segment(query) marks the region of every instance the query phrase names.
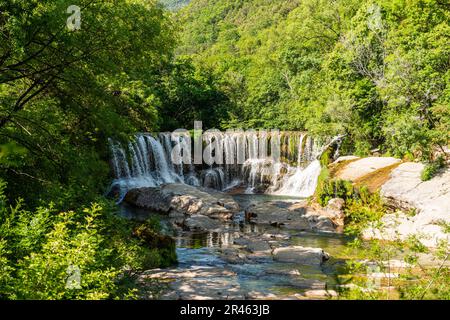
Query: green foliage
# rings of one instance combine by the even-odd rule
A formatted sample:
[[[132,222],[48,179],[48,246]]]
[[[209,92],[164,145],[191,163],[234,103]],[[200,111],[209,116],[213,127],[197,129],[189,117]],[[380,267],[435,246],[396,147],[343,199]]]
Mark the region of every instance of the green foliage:
[[[427,181],[432,179],[441,169],[445,167],[445,161],[443,157],[438,157],[435,161],[428,163],[424,168],[421,174],[421,177],[422,181]]]
[[[386,212],[384,204],[379,192],[373,193],[369,192],[366,187],[360,187],[352,198],[348,198],[346,202],[345,216],[346,234],[359,235],[370,223],[373,227],[375,223],[379,222]]]
[[[371,223],[379,221],[386,211],[383,201],[379,192],[372,193],[364,186],[356,188],[350,181],[330,178],[328,167],[323,167],[318,179],[318,184],[315,195],[317,201],[321,206],[325,207],[332,198],[340,198],[344,200],[345,226],[346,233],[357,236],[359,235],[361,231]]]
[[[158,110],[159,118],[159,127],[171,131],[180,128],[188,129],[193,127],[194,121],[202,120],[204,129],[214,128],[222,121],[227,121],[228,117],[226,112],[229,101],[228,97],[219,89],[211,74],[209,72],[196,69],[189,58],[180,56],[170,65],[168,72],[170,73],[163,77],[161,82],[160,93],[161,98],[164,102]]]
[[[406,155],[427,160],[432,159],[437,147],[440,153],[449,141],[450,69],[448,63],[450,55],[448,40],[450,15],[447,3],[436,0],[425,1],[419,0],[403,1],[377,0],[358,1],[338,0],[275,1],[257,0],[246,1],[194,0],[177,14],[183,29],[179,53],[191,56],[197,68],[211,73],[219,87],[232,102],[226,106],[230,119],[224,127],[275,127],[288,130],[307,130],[316,135],[346,134],[347,140],[341,151],[367,156],[373,148],[380,148],[381,152],[402,157]]]
[[[178,10],[185,6],[189,4],[190,0],[160,0],[160,1],[167,9],[172,10]]]
[[[178,126],[192,126],[193,119],[221,117],[220,106],[228,100],[216,88],[207,74],[199,74],[185,59],[174,60],[175,27],[168,13],[155,1],[98,1],[84,0],[76,3],[81,9],[81,30],[69,31],[66,26],[67,10],[72,1],[2,1],[0,3],[0,174],[8,183],[7,195],[9,199],[24,198],[26,205],[31,207],[44,204],[51,199],[60,209],[73,209],[81,202],[89,202],[105,190],[110,176],[108,138],[126,140],[137,132],[173,129]]]
[[[3,193],[4,183],[2,183],[0,215],[0,267],[2,271],[0,277],[0,298],[7,299],[95,299],[128,298],[135,296],[136,287],[124,282],[127,277],[126,269],[138,270],[166,266],[176,262],[175,247],[172,239],[157,234],[159,226],[154,221],[143,224],[149,234],[146,241],[134,236],[133,230],[142,226],[117,216],[112,204],[100,199],[100,204],[94,204],[82,210],[62,212],[58,213],[51,205],[47,208],[38,208],[34,213],[23,208],[20,201],[13,206],[9,206]],[[76,288],[67,285],[74,273],[79,272],[79,282],[75,282]]]
[[[316,190],[316,194],[318,201],[322,206],[326,206],[328,203],[328,201],[334,198],[341,198],[347,201],[354,196],[354,188],[351,182],[343,180],[335,179],[328,179],[323,171],[319,178],[318,186]]]

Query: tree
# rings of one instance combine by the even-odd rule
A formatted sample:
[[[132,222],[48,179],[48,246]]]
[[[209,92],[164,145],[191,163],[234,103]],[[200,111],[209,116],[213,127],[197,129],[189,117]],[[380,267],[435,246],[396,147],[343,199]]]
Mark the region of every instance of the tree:
[[[55,182],[76,186],[81,189],[80,194],[89,190],[102,191],[108,174],[107,157],[107,139],[111,137],[125,138],[136,130],[149,131],[157,129],[157,109],[161,102],[158,96],[158,84],[172,58],[174,42],[172,23],[162,8],[152,1],[79,1],[81,12],[81,30],[71,31],[66,27],[67,11],[71,1],[0,1],[0,142],[3,146],[1,164],[2,175],[9,181],[9,192],[23,192],[24,184],[32,188],[24,193],[28,196],[42,184],[46,184],[45,190],[50,192]]]

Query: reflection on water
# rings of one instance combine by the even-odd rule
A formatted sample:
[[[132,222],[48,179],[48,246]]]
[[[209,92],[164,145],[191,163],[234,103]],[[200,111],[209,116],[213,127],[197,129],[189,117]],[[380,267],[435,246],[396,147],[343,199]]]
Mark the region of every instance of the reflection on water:
[[[254,224],[239,223],[233,222],[224,225],[223,231],[219,232],[188,232],[178,231],[176,237],[176,244],[178,248],[225,248],[233,245],[235,239],[240,237],[244,234],[249,234],[260,235],[265,232],[265,228]]]
[[[236,202],[240,204],[242,208],[245,208],[251,205],[251,204],[263,202],[274,201],[293,202],[297,202],[305,199],[305,198],[289,196],[274,195],[266,194],[244,194],[238,193],[240,194],[232,194],[232,196]]]

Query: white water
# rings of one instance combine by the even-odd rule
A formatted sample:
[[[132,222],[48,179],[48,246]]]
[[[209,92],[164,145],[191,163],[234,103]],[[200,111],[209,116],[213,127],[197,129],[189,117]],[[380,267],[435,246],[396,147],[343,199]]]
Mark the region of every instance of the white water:
[[[287,175],[281,186],[277,191],[272,193],[278,195],[283,195],[303,197],[308,197],[314,194],[317,184],[317,180],[321,170],[320,160],[315,160],[305,168],[298,168],[294,169],[291,175]]]
[[[184,183],[195,186],[200,186],[222,190],[227,190],[239,186],[245,187],[247,193],[262,192],[279,195],[306,197],[310,196],[314,193],[321,168],[317,158],[327,145],[323,147],[314,139],[306,134],[297,132],[281,133],[278,141],[273,141],[275,136],[260,134],[256,132],[224,133],[214,136],[216,145],[215,152],[219,152],[225,164],[199,165],[188,164],[180,165],[174,165],[171,160],[171,154],[175,144],[170,133],[161,133],[156,137],[149,134],[141,134],[136,136],[136,140],[128,144],[126,148],[119,144],[111,141],[112,165],[115,177],[111,187],[112,192],[116,193],[121,200],[129,189],[140,187],[154,187],[162,184],[173,183]],[[270,152],[272,142],[280,144],[281,161],[275,161]],[[210,136],[203,136],[207,144],[214,140]],[[237,147],[245,148],[240,156]],[[183,144],[191,143],[182,139]]]

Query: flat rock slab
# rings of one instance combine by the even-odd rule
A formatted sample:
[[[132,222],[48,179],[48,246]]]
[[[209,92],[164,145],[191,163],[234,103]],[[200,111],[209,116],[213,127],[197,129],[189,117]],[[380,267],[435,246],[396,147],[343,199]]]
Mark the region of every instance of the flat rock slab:
[[[336,291],[332,290],[323,290],[317,289],[319,290],[309,290],[304,292],[303,295],[306,297],[314,299],[326,299],[339,297]]]
[[[401,162],[401,160],[391,157],[370,157],[350,162],[338,173],[336,177],[340,179],[354,181],[380,169],[391,166],[397,163]]]
[[[150,270],[144,273],[141,277],[144,278],[169,282],[169,288],[166,292],[162,294],[161,299],[179,300],[212,300],[216,299],[239,300],[245,299],[246,295],[245,291],[241,289],[237,278],[237,274],[231,271],[216,267],[210,267],[200,266],[187,269]]]
[[[431,247],[436,246],[440,240],[450,240],[449,234],[445,234],[441,225],[443,223],[450,223],[450,169],[441,172],[430,180],[425,182],[420,179],[424,164],[408,162],[400,165],[391,172],[389,179],[381,188],[381,194],[393,207],[402,209],[404,211],[411,210],[415,210],[415,215],[395,214],[386,215],[383,219],[385,226],[385,230],[367,229],[364,233],[365,238],[376,238],[393,239],[397,237],[404,239],[413,234],[421,236],[422,243]]]
[[[214,220],[206,216],[200,215],[192,215],[184,221],[184,225],[191,231],[195,231],[199,232],[206,231],[217,231],[221,229],[222,228],[222,224],[216,220]]]
[[[350,155],[348,156],[342,156],[337,159],[333,162],[335,164],[340,163],[346,161],[351,161],[356,160],[361,158],[359,157]]]
[[[273,252],[273,257],[275,261],[292,263],[296,263],[304,265],[319,266],[323,263],[329,259],[329,255],[319,248],[312,248],[297,246],[292,246],[290,247],[276,248]]]
[[[246,209],[246,215],[251,222],[258,224],[269,225],[290,230],[305,231],[321,231],[332,232],[337,231],[337,226],[332,220],[331,216],[324,214],[324,211],[316,210],[312,207],[308,207],[306,202],[302,201],[297,203],[283,202],[277,201],[279,202],[263,202],[255,204]]]

